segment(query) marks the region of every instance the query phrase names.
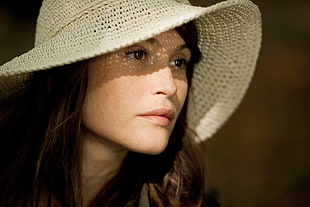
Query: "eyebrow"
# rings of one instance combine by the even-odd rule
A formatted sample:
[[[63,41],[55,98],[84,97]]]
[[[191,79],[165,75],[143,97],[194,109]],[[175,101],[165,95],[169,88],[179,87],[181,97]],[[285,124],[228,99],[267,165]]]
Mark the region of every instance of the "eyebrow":
[[[160,45],[160,43],[157,39],[153,38],[150,38],[145,41],[153,45]]]
[[[150,38],[145,41],[151,44],[157,46],[162,44],[156,39],[154,38]],[[176,51],[185,50],[183,49],[188,49],[190,50],[187,46],[186,44],[183,44],[179,46],[174,50]]]

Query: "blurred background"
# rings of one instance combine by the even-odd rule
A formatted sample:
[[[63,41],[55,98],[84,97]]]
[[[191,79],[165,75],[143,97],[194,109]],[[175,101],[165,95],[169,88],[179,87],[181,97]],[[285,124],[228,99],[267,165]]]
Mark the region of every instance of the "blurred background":
[[[220,131],[214,137],[203,144],[208,161],[208,184],[213,192],[217,195],[222,207],[310,207],[310,109],[310,0],[252,0],[261,8],[263,23],[263,42],[257,68],[252,83],[246,96],[238,109]],[[33,47],[34,40],[35,20],[42,0],[0,0],[0,65]],[[192,3],[205,6],[218,2],[214,0],[192,0]]]

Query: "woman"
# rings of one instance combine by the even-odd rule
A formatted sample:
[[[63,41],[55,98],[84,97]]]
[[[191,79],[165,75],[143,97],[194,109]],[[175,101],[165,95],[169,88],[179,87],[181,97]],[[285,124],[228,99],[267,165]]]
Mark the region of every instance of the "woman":
[[[151,1],[116,0],[62,1],[44,0],[37,21],[35,48],[0,67],[0,90],[1,176],[0,184],[1,206],[198,206],[206,206],[203,159],[199,155],[199,142],[213,135],[235,109],[246,91],[254,69],[260,45],[260,16],[257,7],[247,0],[231,0],[206,8],[197,7],[171,0]]]

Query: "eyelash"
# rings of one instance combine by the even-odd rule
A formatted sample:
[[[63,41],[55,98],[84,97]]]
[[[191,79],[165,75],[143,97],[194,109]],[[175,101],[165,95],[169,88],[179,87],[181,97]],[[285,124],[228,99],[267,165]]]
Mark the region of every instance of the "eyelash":
[[[142,60],[142,61],[146,59],[148,55],[146,51],[143,49],[139,49],[131,51],[125,53],[126,56],[132,59],[138,60]],[[174,67],[182,69],[186,68],[188,61],[184,58],[177,58],[170,62],[169,65]],[[180,63],[181,61],[181,65],[179,65]]]
[[[137,49],[139,50],[130,51],[125,53],[126,55],[127,56],[132,59],[140,60],[144,60],[146,58],[147,54],[143,49]],[[140,56],[141,54],[142,52],[142,57],[138,57],[137,55],[140,51]]]
[[[184,67],[185,69],[188,63],[186,60],[187,59],[181,58],[177,58],[179,59],[176,59],[169,63],[169,65],[179,68],[183,69]],[[178,61],[182,61],[181,66],[179,66],[177,65],[181,62]]]

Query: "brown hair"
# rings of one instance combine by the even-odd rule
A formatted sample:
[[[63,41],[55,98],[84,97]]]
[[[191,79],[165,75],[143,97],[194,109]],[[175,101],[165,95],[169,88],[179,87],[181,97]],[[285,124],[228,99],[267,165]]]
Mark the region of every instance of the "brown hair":
[[[81,207],[83,203],[81,193],[81,168],[82,142],[79,138],[83,130],[80,115],[81,108],[85,97],[87,85],[87,60],[69,65],[37,72],[32,75],[25,90],[15,95],[0,101],[0,157],[1,161],[0,176],[0,186],[1,206],[38,206],[44,200],[47,206],[53,206],[56,202],[63,206],[74,207]],[[131,152],[126,157],[121,168],[115,177],[106,184],[89,206],[103,205],[108,206],[137,206],[141,190],[145,183],[148,187],[148,194],[151,206],[201,206],[203,202],[204,184],[204,176],[202,160],[197,153],[197,145],[194,141],[195,134],[186,125],[186,104],[185,104],[174,128],[167,147],[164,152],[158,155],[147,155]],[[197,44],[197,34],[195,26],[192,22],[176,29],[183,38],[192,52],[192,57],[187,67],[188,79],[191,80],[194,64],[200,59],[200,53]]]

